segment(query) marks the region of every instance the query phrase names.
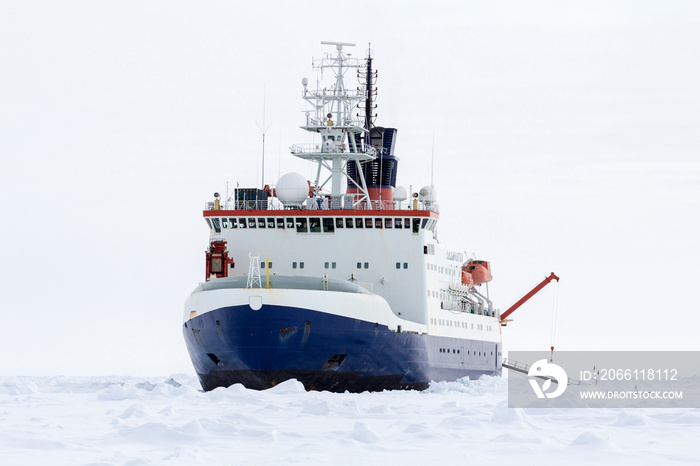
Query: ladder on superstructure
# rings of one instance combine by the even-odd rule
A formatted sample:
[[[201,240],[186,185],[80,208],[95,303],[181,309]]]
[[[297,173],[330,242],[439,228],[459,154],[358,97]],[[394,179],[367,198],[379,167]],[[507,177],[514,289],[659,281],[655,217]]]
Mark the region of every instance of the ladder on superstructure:
[[[257,284],[257,288],[262,288],[261,282],[260,271],[259,253],[254,256],[249,252],[250,262],[247,283],[245,288],[253,288]]]

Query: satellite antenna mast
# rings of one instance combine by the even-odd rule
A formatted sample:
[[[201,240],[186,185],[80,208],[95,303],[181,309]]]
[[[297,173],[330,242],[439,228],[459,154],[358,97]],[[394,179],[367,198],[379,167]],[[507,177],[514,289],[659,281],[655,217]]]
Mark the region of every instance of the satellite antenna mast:
[[[368,133],[373,125],[372,118],[373,91],[372,86],[373,86],[371,46],[371,42],[368,46],[366,62],[365,83],[365,87],[367,91],[367,97],[365,101],[365,128]],[[365,142],[369,143],[369,140]]]
[[[270,129],[271,123],[265,128],[266,108],[266,103],[265,88],[264,86],[263,107],[263,121],[262,128],[256,121],[256,125],[257,125],[262,135],[262,167],[261,172],[262,170],[261,183],[261,188],[264,188],[265,184],[264,182],[264,178],[265,170],[264,172],[265,152],[265,140],[266,132]]]
[[[435,141],[434,136],[434,131],[433,134],[432,140],[431,159],[431,187],[434,187],[433,179],[434,169],[434,145]]]

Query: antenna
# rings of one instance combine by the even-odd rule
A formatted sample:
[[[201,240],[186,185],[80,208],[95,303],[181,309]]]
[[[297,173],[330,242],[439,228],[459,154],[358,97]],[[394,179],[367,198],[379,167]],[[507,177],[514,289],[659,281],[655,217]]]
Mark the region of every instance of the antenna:
[[[335,45],[338,51],[342,51],[343,47],[343,46],[347,46],[351,47],[357,45],[354,43],[343,42],[327,41],[321,41],[322,46],[323,45]]]
[[[431,157],[431,187],[434,187],[433,179],[434,169],[434,155],[435,133],[433,132],[432,142]]]
[[[265,170],[264,172],[265,152],[265,136],[271,125],[271,123],[265,128],[266,108],[266,100],[265,85],[264,87],[263,110],[263,121],[262,128],[256,121],[256,124],[262,134],[262,165],[261,188],[264,188],[265,185],[264,180]]]
[[[278,153],[278,175],[277,177],[278,181],[280,177],[281,165],[281,160],[282,142],[281,144],[282,136],[280,132],[279,142]]]

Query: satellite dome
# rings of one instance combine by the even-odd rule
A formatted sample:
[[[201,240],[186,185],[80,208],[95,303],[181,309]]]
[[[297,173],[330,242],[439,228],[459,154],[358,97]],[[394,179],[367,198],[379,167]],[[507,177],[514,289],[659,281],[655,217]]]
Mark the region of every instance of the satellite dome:
[[[423,201],[426,205],[430,205],[437,202],[437,194],[435,188],[431,186],[425,186],[420,189],[419,193]]]
[[[297,173],[292,172],[284,175],[279,179],[276,185],[276,196],[285,207],[301,207],[302,204],[308,196],[309,189],[309,185],[305,177]]]
[[[393,197],[393,199],[399,202],[405,201],[407,198],[407,191],[405,187],[401,186],[397,186],[394,190]]]

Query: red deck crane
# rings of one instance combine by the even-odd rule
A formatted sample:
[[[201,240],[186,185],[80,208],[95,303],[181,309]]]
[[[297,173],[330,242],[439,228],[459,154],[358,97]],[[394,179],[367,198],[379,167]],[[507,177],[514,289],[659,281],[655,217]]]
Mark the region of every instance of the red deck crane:
[[[543,288],[553,280],[559,281],[559,277],[557,277],[553,272],[519,300],[500,315],[500,322],[502,326],[507,326],[507,317],[511,314]]]

